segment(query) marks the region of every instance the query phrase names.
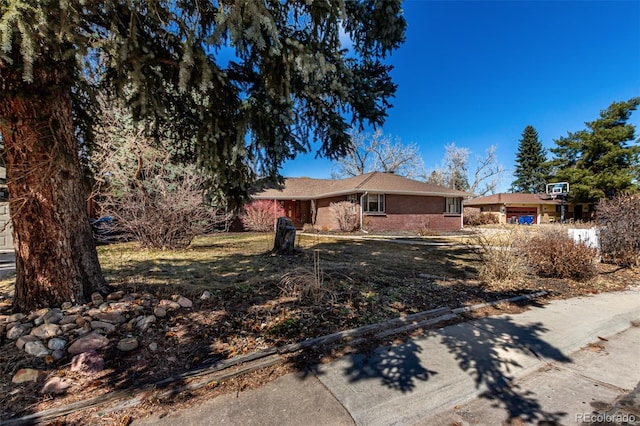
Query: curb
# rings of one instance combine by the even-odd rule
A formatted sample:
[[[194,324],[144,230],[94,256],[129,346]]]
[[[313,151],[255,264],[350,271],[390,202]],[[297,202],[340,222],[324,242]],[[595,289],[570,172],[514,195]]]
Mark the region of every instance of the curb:
[[[0,426],[7,426],[46,421],[115,401],[125,400],[108,408],[103,412],[112,412],[134,407],[149,399],[162,399],[174,396],[182,392],[196,390],[215,382],[222,382],[282,362],[282,355],[288,354],[311,348],[332,346],[340,342],[356,345],[371,339],[376,340],[461,318],[459,314],[476,310],[501,303],[509,303],[532,299],[547,295],[546,291],[455,309],[444,307],[392,319],[382,323],[368,325],[290,344],[258,351],[221,361],[209,366],[204,366],[139,387],[116,391],[100,396],[16,418],[0,421]],[[185,384],[185,380],[199,378],[203,379]],[[179,387],[171,387],[174,383],[180,383]]]

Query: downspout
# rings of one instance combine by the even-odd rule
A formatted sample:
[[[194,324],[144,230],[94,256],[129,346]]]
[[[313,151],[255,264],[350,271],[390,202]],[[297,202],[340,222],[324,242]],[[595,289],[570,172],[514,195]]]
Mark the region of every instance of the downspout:
[[[360,198],[360,231],[365,233],[369,233],[363,228],[363,222],[364,210],[363,201],[364,197],[368,195],[368,191],[367,191],[363,193]]]

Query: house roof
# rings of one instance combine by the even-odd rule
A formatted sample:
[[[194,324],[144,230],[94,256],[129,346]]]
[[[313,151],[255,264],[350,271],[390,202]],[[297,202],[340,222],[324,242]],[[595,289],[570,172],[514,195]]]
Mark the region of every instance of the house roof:
[[[479,197],[473,199],[464,201],[464,205],[472,207],[472,206],[493,205],[499,204],[503,205],[510,204],[560,204],[560,200],[550,198],[550,196],[546,194],[535,194],[513,193],[502,193]]]
[[[304,178],[286,178],[282,188],[268,188],[258,192],[251,197],[255,199],[277,199],[281,200],[290,199],[315,199],[363,192],[408,195],[455,197],[466,197],[470,195],[465,192],[417,181],[390,173],[378,172],[373,172],[340,180]]]

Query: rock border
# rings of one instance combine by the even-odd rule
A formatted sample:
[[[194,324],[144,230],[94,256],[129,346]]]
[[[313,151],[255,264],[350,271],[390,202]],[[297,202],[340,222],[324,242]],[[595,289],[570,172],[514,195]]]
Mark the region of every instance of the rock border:
[[[367,340],[379,340],[418,329],[461,318],[461,314],[502,303],[510,303],[534,299],[547,295],[546,290],[531,294],[518,296],[461,308],[452,309],[444,307],[409,315],[379,323],[364,326],[302,341],[297,343],[261,350],[227,359],[208,366],[204,366],[142,386],[113,392],[62,406],[34,413],[18,418],[9,419],[0,422],[4,426],[20,425],[25,423],[47,421],[80,411],[120,400],[127,399],[103,411],[110,413],[134,407],[149,399],[165,399],[186,391],[197,390],[211,383],[225,381],[282,362],[282,356],[307,349],[335,346],[340,343],[355,345],[363,343]],[[199,380],[184,384],[186,380],[200,378]],[[176,382],[181,385],[172,387]]]

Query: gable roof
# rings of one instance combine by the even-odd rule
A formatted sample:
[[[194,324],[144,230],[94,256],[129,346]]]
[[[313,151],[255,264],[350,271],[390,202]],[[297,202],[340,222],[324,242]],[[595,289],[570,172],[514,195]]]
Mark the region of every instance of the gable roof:
[[[464,201],[464,206],[470,206],[493,205],[499,204],[503,205],[510,204],[560,204],[560,200],[551,198],[546,194],[503,193],[480,197]]]
[[[327,179],[299,178],[286,178],[282,188],[268,188],[251,195],[255,199],[276,199],[280,200],[291,199],[297,199],[301,200],[323,198],[363,192],[408,195],[452,197],[467,197],[471,195],[465,192],[413,180],[392,173],[372,172],[362,175],[339,180]]]

